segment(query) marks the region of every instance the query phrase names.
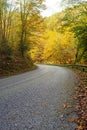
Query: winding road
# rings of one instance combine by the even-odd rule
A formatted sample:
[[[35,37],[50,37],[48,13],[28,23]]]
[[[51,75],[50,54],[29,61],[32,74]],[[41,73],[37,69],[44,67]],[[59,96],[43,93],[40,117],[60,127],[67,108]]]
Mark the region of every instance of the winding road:
[[[72,105],[74,105],[72,97],[74,94],[74,88],[76,84],[76,78],[75,74],[71,71],[67,69],[55,66],[42,65],[38,65],[38,69],[23,74],[0,79],[0,130],[74,130],[76,126],[76,124],[70,122],[70,119],[76,117],[76,114]],[[67,108],[64,106],[67,102],[67,105],[72,107]]]

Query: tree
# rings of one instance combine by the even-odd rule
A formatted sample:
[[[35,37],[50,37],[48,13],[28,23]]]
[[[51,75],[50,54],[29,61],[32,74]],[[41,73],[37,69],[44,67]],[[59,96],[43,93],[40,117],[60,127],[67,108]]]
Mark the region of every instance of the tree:
[[[84,6],[82,6],[82,10],[80,12],[81,17],[80,15],[80,21],[76,24],[77,25],[73,27],[73,32],[75,33],[75,37],[77,37],[78,41],[77,51],[76,56],[76,61],[74,62],[79,62],[84,56],[85,55],[87,54],[87,14],[86,16],[87,8]]]
[[[87,41],[86,43],[87,39],[87,15],[86,17],[87,7],[86,9],[87,2],[83,3],[82,3],[78,5],[73,7],[74,8],[69,8],[65,10],[65,18],[64,16],[63,21],[64,21],[63,28],[67,29],[65,28],[70,27],[70,31],[74,32],[74,35],[78,42],[77,43],[77,49],[75,57],[75,63],[80,62],[81,60],[84,56],[87,50]]]
[[[20,36],[19,34],[20,38],[19,45],[19,49],[21,53],[21,54],[23,58],[25,53],[28,49],[29,51],[29,41],[30,43],[29,38],[33,33],[34,32],[35,32],[37,27],[35,26],[37,26],[40,21],[41,23],[40,8],[42,8],[42,4],[43,0],[42,1],[40,0],[34,1],[36,0],[31,1],[31,0],[30,1],[26,0],[20,0],[19,2],[20,18]]]
[[[5,70],[8,69],[8,70],[17,68],[17,66],[27,65],[25,66],[28,67],[32,65],[32,62],[29,53],[31,46],[32,45],[38,42],[40,42],[39,41],[38,37],[43,28],[43,19],[40,15],[40,8],[44,8],[43,3],[42,5],[43,0],[22,0],[17,0],[13,1],[5,0],[0,0],[0,70],[2,69],[3,71],[3,65]],[[20,68],[22,67],[18,67]]]
[[[10,26],[9,22],[10,24],[9,20],[10,22],[8,10],[8,5],[7,0],[1,0],[0,3],[0,57],[1,61],[0,59],[0,65],[3,66],[4,66],[3,62],[4,64],[6,61],[6,65],[7,64],[7,60],[10,59],[12,52],[11,47],[9,45],[9,37],[8,39],[9,35],[9,30]]]

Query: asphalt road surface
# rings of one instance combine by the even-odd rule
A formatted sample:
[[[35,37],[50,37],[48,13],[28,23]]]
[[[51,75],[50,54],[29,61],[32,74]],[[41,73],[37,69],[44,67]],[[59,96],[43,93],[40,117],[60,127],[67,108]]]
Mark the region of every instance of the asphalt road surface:
[[[74,94],[74,88],[76,84],[76,77],[73,72],[67,69],[59,67],[53,66],[42,65],[38,65],[38,69],[33,71],[29,72],[23,74],[0,79],[0,130],[74,130],[76,126],[76,124],[71,122],[70,120],[75,117],[76,117],[76,114],[73,107],[74,103],[72,98]],[[66,107],[66,102],[68,107]]]

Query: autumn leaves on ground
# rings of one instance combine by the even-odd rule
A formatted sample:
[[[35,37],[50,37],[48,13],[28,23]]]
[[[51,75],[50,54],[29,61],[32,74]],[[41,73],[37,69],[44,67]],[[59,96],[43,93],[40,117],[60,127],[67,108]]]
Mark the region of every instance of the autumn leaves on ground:
[[[87,72],[83,72],[78,70],[74,71],[77,73],[79,83],[77,87],[76,88],[76,96],[74,98],[77,102],[76,108],[78,115],[78,117],[76,121],[78,124],[78,130],[87,130]]]
[[[37,62],[35,63],[50,64],[77,64],[75,63],[82,64],[87,64],[87,2],[78,3],[74,7],[73,2],[69,3],[73,5],[73,6],[67,8],[61,12],[53,15],[52,16],[43,18],[40,14],[40,10],[45,9],[45,7],[43,4],[43,0],[29,0],[31,1],[23,0],[17,0],[15,4],[9,3],[12,1],[4,0],[0,0],[0,76],[12,75],[23,72],[31,70],[36,68],[36,66],[32,63]],[[77,87],[76,90],[77,97],[75,98],[79,101],[78,104],[77,109],[80,117],[78,130],[86,130],[87,114],[86,116],[87,110],[87,105],[86,107],[87,101],[87,72],[83,73],[84,72],[78,72],[80,76],[81,80],[79,81],[81,81]]]

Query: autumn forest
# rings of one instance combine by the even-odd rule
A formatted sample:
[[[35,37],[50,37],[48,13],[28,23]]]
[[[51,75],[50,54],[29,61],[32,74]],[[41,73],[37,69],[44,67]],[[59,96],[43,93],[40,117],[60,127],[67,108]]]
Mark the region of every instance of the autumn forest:
[[[87,2],[83,2],[73,6],[67,8],[61,12],[48,17],[42,17],[40,13],[41,10],[45,9],[45,5],[43,4],[43,0],[17,0],[16,3],[11,3],[11,1],[7,0],[0,0],[0,74],[5,73],[9,74],[18,71],[20,72],[21,70],[26,71],[28,67],[28,69],[30,69],[36,67],[32,64],[34,63],[51,64],[87,64]]]

